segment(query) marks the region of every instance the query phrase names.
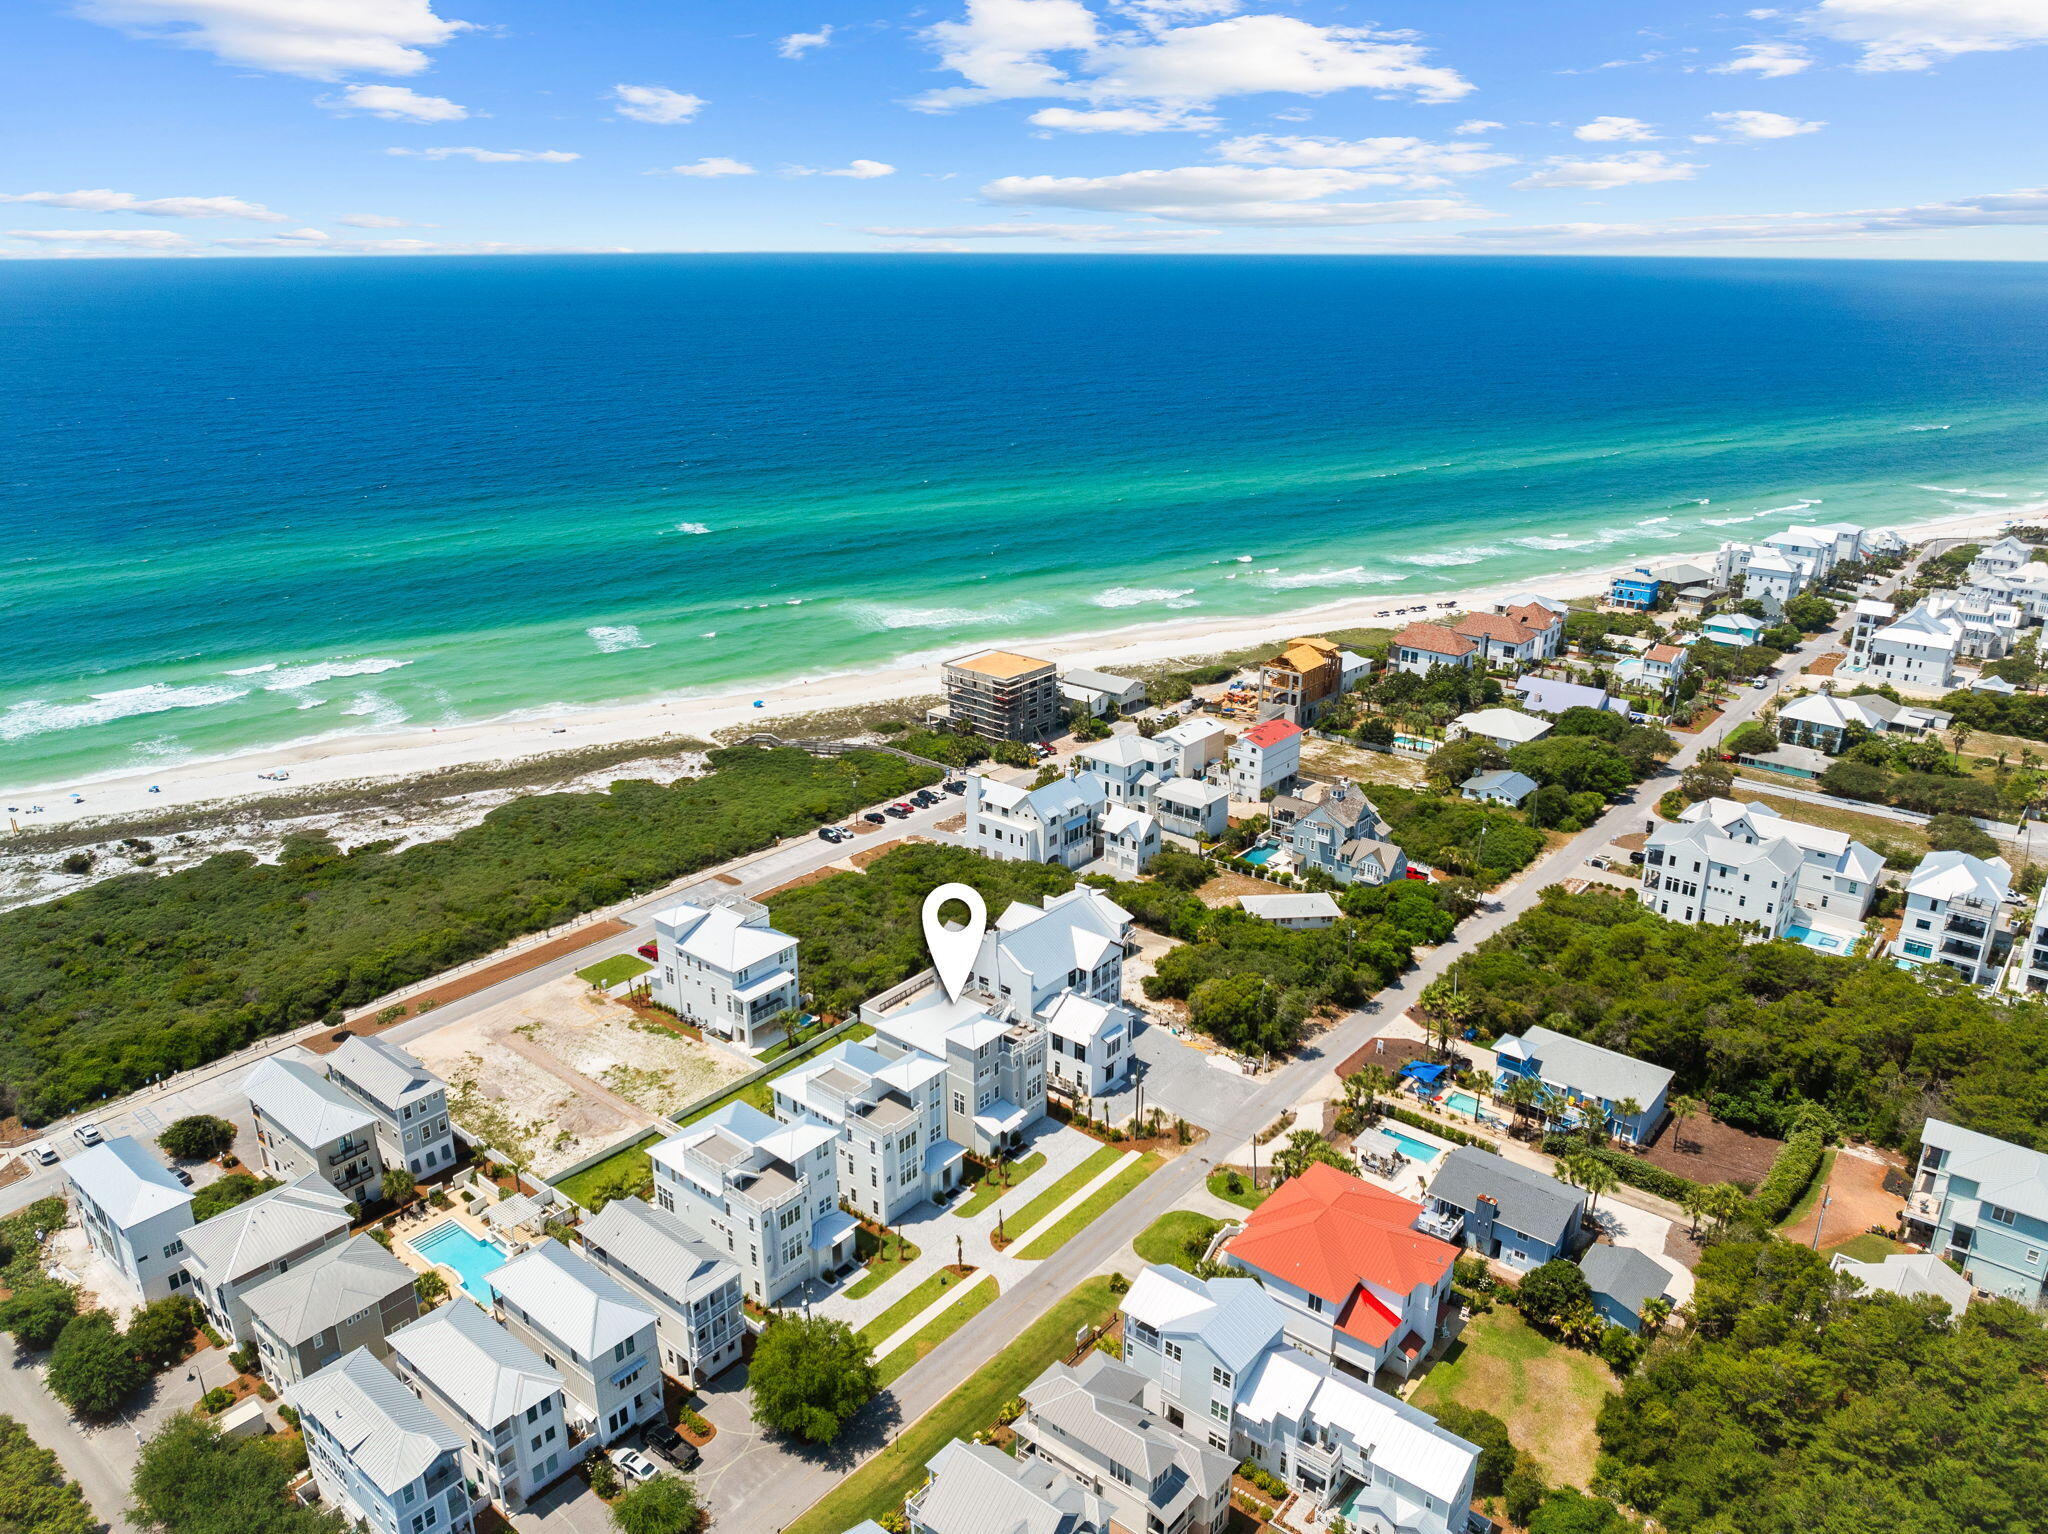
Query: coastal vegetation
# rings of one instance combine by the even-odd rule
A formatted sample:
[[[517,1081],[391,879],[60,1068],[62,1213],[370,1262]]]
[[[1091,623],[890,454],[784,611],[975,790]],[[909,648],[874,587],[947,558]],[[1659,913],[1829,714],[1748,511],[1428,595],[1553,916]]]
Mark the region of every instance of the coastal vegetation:
[[[1930,1114],[2014,1143],[2048,1149],[2048,1009],[2037,1003],[1992,1001],[1941,975],[1903,973],[1885,961],[1838,958],[1787,942],[1753,943],[1732,927],[1683,925],[1662,918],[1623,894],[1552,887],[1533,909],[1460,962],[1459,975],[1466,1020],[1488,1037],[1542,1025],[1669,1067],[1680,1091],[1700,1097],[1722,1121],[1782,1137],[1796,1127],[1806,1103],[1822,1104],[1842,1129],[1890,1145],[1911,1145]]]
[[[78,1484],[67,1477],[55,1453],[36,1442],[18,1420],[0,1414],[0,1528],[11,1534],[90,1534],[101,1526]]]
[[[823,760],[795,750],[736,748],[712,752],[710,774],[665,786],[627,780],[602,793],[537,795],[513,801],[451,838],[398,850],[376,842],[345,851],[321,835],[294,835],[275,864],[227,853],[175,874],[129,873],[57,900],[0,914],[0,1107],[36,1124],[309,1021],[340,1022],[343,1010],[538,931],[935,780],[934,770],[888,753],[859,752]]]

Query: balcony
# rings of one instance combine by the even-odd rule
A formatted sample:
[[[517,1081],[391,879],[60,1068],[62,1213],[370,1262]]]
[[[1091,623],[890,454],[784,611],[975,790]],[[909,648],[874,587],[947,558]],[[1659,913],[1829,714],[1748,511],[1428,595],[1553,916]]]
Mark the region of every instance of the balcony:
[[[1457,1242],[1465,1224],[1463,1212],[1455,1210],[1435,1211],[1426,1211],[1418,1217],[1415,1223],[1418,1230],[1448,1242]]]
[[[328,1166],[333,1167],[363,1154],[370,1147],[368,1140],[358,1140],[344,1143],[327,1154],[326,1161]]]
[[[1984,921],[1973,918],[1956,915],[1949,915],[1945,929],[1949,933],[1958,934],[1980,940],[1984,937],[1988,929]]]
[[[1944,958],[1972,966],[1976,965],[1982,957],[1981,944],[1958,938],[1949,938],[1942,943],[1940,953]]]
[[[1916,1222],[1932,1226],[1938,1223],[1942,1201],[1939,1195],[1932,1191],[1916,1191],[1908,1197],[1905,1210],[1907,1217]]]

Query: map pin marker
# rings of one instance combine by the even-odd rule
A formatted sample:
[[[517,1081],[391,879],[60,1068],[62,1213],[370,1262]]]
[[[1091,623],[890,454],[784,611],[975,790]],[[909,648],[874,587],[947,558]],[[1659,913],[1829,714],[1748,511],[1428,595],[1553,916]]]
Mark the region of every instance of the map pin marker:
[[[924,901],[922,917],[928,950],[941,983],[949,999],[957,1001],[972,970],[987,924],[986,906],[978,890],[964,883],[950,882],[933,888]],[[941,918],[942,907],[956,901],[968,907],[969,919],[964,926],[948,926]]]

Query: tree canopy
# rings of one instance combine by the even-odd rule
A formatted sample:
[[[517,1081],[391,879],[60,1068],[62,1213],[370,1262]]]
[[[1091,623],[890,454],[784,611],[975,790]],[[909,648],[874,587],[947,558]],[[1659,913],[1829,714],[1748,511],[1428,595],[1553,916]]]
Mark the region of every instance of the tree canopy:
[[[177,1159],[197,1161],[209,1160],[230,1148],[236,1137],[236,1127],[228,1120],[212,1115],[191,1115],[173,1121],[158,1136],[158,1144],[168,1154]]]
[[[83,1417],[106,1417],[119,1409],[147,1377],[148,1370],[110,1313],[100,1310],[80,1313],[65,1325],[51,1351],[46,1378],[47,1388]]]
[[[754,1421],[766,1428],[814,1443],[833,1442],[846,1424],[880,1389],[871,1346],[844,1322],[816,1316],[784,1316],[774,1319],[760,1335],[750,1367]]]
[[[79,1485],[67,1477],[54,1452],[36,1442],[16,1419],[0,1414],[0,1530],[7,1534],[89,1534],[100,1526]]]
[[[225,1438],[212,1420],[180,1412],[172,1416],[143,1447],[131,1485],[130,1519],[153,1534],[343,1534],[346,1524],[340,1513],[300,1507],[285,1496],[295,1473],[284,1444],[268,1439]]]

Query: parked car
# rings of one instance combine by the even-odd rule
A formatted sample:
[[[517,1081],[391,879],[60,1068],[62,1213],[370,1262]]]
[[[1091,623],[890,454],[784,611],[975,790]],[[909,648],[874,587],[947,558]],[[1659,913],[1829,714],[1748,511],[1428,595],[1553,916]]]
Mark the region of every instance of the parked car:
[[[94,1122],[88,1122],[78,1126],[74,1132],[76,1137],[84,1144],[88,1146],[95,1146],[101,1143],[103,1138],[100,1128]]]
[[[631,1482],[645,1481],[654,1477],[658,1469],[649,1458],[629,1447],[615,1447],[606,1453],[621,1475]]]
[[[867,822],[878,826],[886,824],[886,817],[881,812],[867,812],[861,818]]]
[[[900,819],[907,818],[909,811],[903,806],[899,804],[893,804],[886,807],[884,812],[887,816]]]
[[[819,838],[831,843],[838,843],[842,838],[842,834],[837,826],[820,826],[816,833]]]
[[[183,1185],[189,1187],[193,1185],[193,1175],[183,1167],[171,1167],[172,1175]]]
[[[650,941],[639,946],[636,950],[639,956],[652,962],[657,961],[659,956],[657,942]]]
[[[26,1155],[37,1164],[46,1166],[56,1164],[59,1158],[56,1148],[46,1139],[32,1143],[26,1150]]]
[[[1760,676],[1753,679],[1750,684],[1753,689],[1760,690],[1766,690],[1769,686],[1769,680],[1765,677]]]
[[[961,779],[944,782],[943,787],[945,792],[952,795],[964,795],[967,786]]]
[[[653,1426],[646,1431],[646,1442],[651,1452],[677,1469],[686,1472],[694,1468],[701,1458],[700,1451],[668,1426]]]

